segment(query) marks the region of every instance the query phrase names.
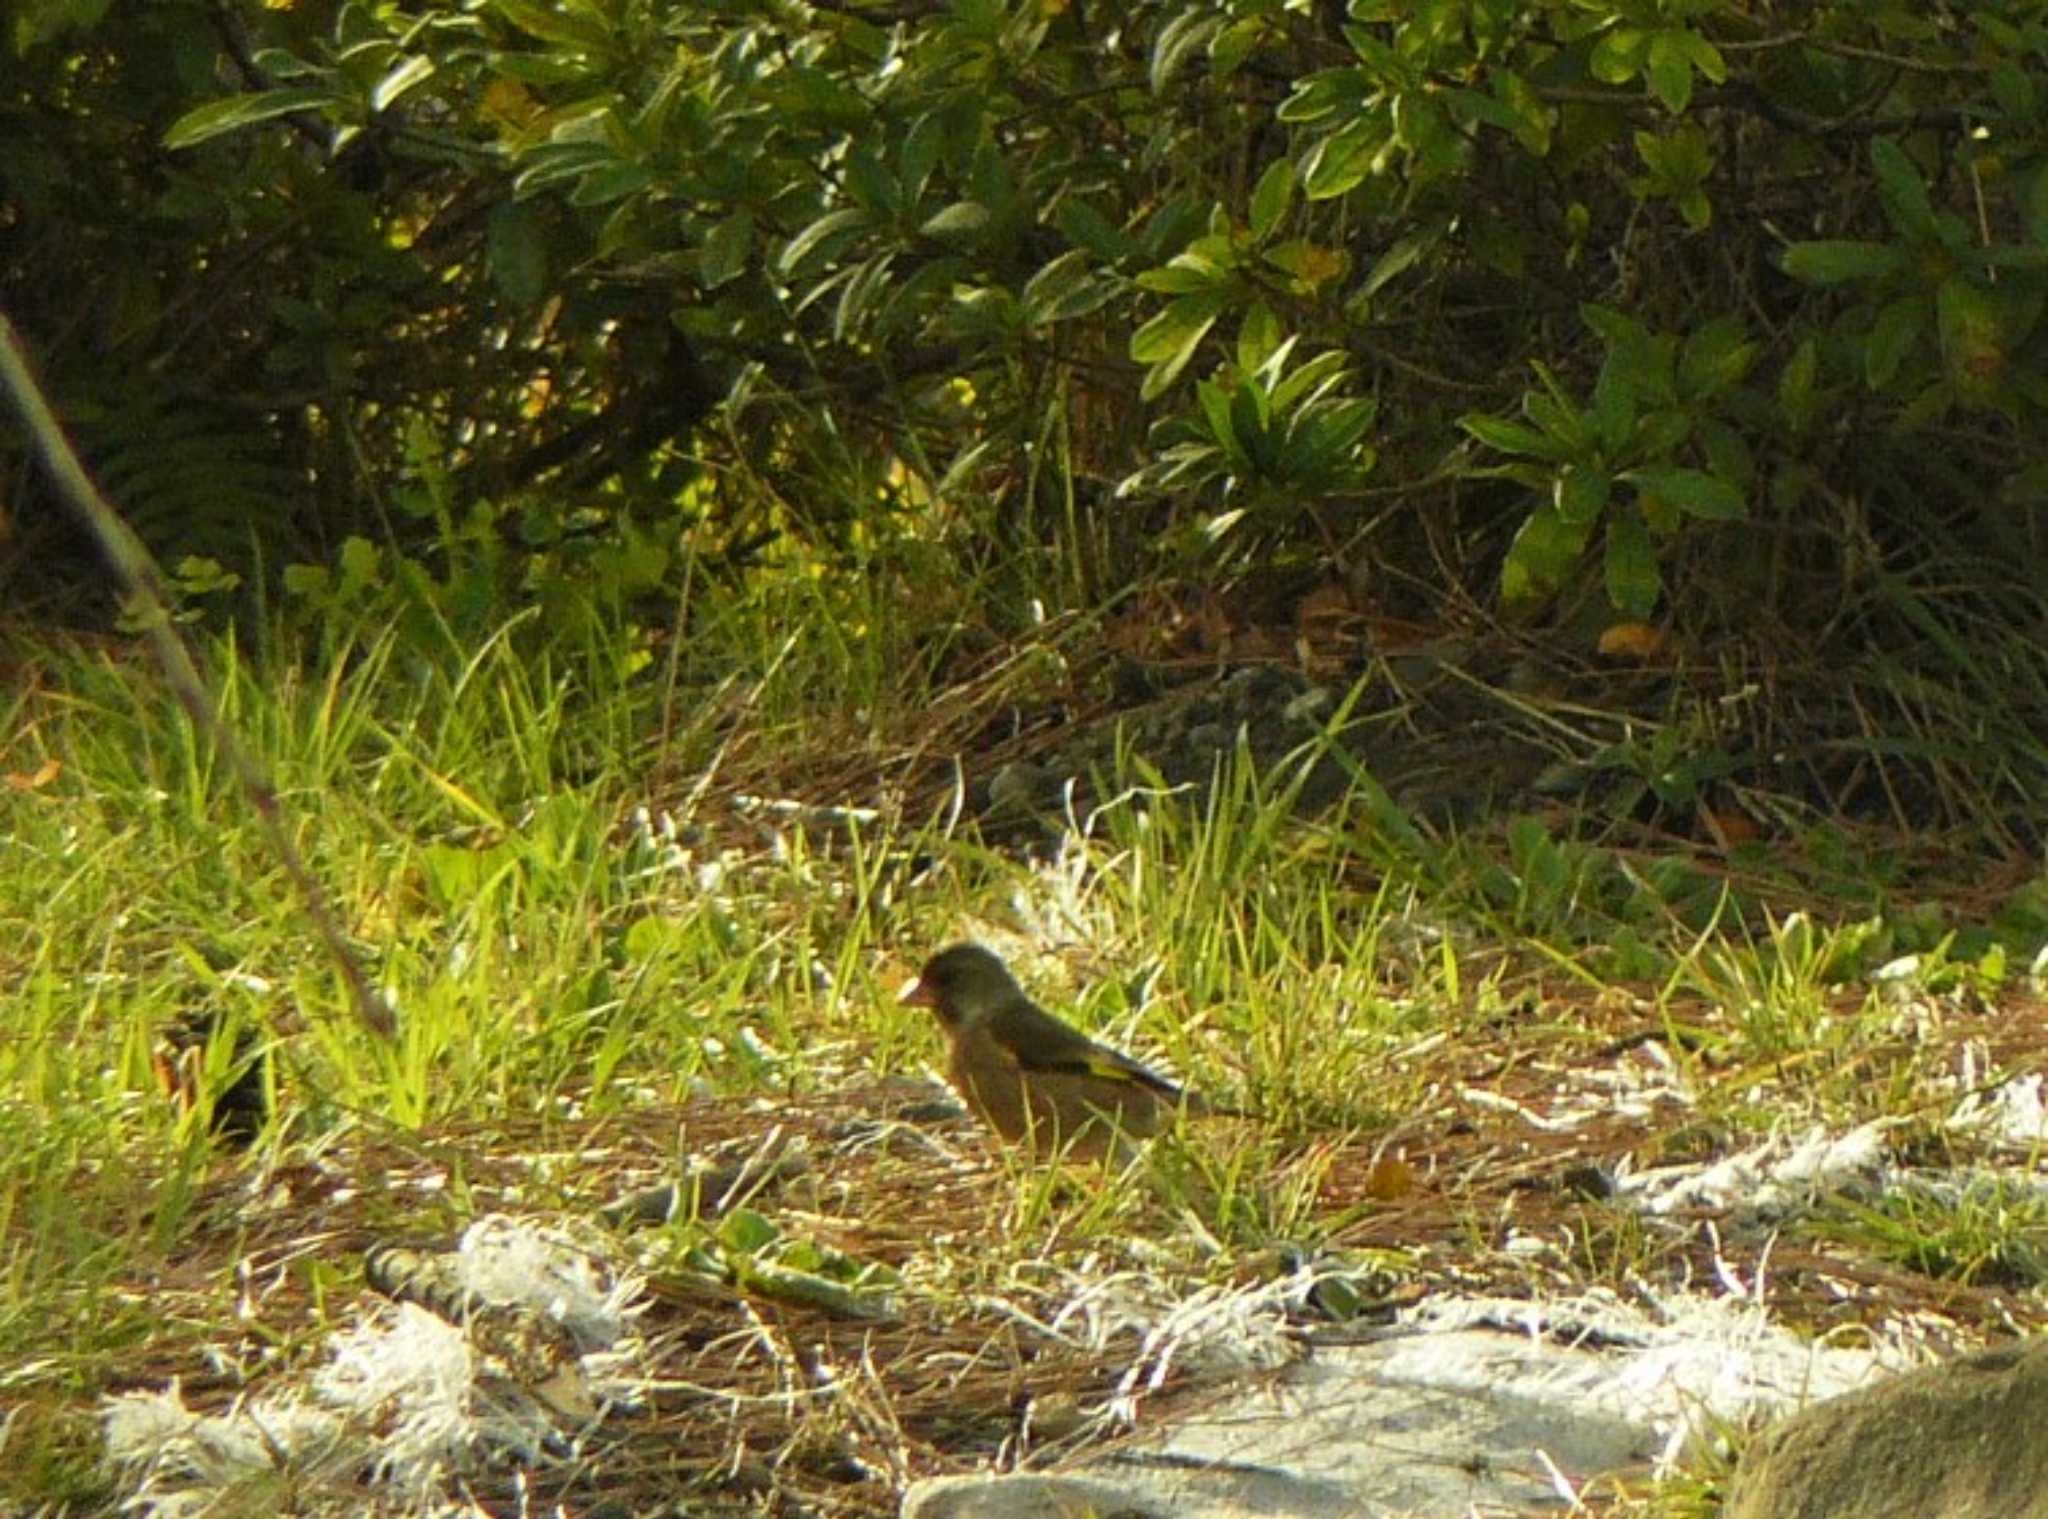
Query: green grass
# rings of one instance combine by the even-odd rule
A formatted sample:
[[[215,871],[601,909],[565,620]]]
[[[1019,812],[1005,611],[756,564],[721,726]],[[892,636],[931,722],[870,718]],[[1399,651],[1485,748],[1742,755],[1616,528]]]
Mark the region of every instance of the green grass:
[[[805,1099],[931,1068],[934,1031],[894,994],[927,950],[969,933],[1039,950],[1018,966],[1046,1001],[1257,1118],[1194,1123],[1110,1179],[1009,1159],[960,1235],[975,1247],[910,1273],[921,1291],[962,1294],[1061,1262],[1105,1261],[1230,1280],[1289,1250],[1407,1265],[1495,1248],[1508,1194],[1489,1193],[1484,1155],[1455,1167],[1457,1090],[1588,1059],[1617,1027],[1689,1031],[1670,1048],[1701,1094],[1691,1131],[1741,1135],[1792,1113],[1853,1122],[1923,1102],[1936,1060],[1897,1036],[1895,1004],[1855,983],[1878,952],[1920,946],[1931,993],[1996,1001],[2015,973],[1883,914],[1836,925],[1764,908],[1784,883],[1715,885],[1524,819],[1502,834],[1430,838],[1365,778],[1346,806],[1314,820],[1294,816],[1291,777],[1226,764],[1205,796],[1162,796],[1138,756],[1121,757],[1085,834],[1040,866],[980,846],[932,790],[877,791],[953,701],[929,672],[978,640],[953,601],[920,626],[881,592],[793,575],[741,594],[695,586],[666,645],[611,614],[519,618],[479,634],[415,615],[329,628],[317,657],[280,632],[260,649],[217,636],[204,647],[223,711],[272,770],[292,831],[402,1019],[390,1044],[366,1031],[232,780],[127,644],[45,643],[12,651],[32,674],[10,699],[0,900],[0,1341],[7,1502],[103,1511],[115,1497],[97,1463],[96,1407],[106,1393],[205,1365],[205,1346],[234,1345],[245,1372],[304,1350],[355,1291],[348,1259],[295,1265],[317,1310],[279,1345],[248,1346],[235,1326],[235,1187],[366,1146],[433,1154],[445,1135],[563,1135],[703,1097]],[[256,1051],[268,1056],[278,1113],[247,1156],[230,1153],[156,1089],[151,1057],[166,1030],[196,1016],[222,1028],[200,1053],[211,1092]],[[1580,1277],[1620,1283],[1666,1258],[1632,1221],[1594,1219],[1576,1239]],[[1973,1207],[1936,1255],[1964,1273],[2032,1257],[2033,1215],[2002,1245],[1999,1210]],[[876,806],[872,820],[815,831],[731,804],[739,791]],[[477,1209],[458,1164],[447,1191],[415,1210],[377,1200],[364,1218],[406,1233],[447,1228]],[[210,1313],[166,1322],[149,1296],[204,1240]],[[1036,653],[975,666],[1003,691],[1067,679],[1059,623]],[[858,1277],[842,1252],[773,1230],[737,1243],[727,1229],[677,1247],[788,1249]],[[1419,1197],[1441,1197],[1451,1212],[1431,1245],[1381,1232]],[[611,1198],[572,1169],[535,1192],[589,1214]],[[1890,1238],[1878,1253],[1925,1270],[1933,1257]]]

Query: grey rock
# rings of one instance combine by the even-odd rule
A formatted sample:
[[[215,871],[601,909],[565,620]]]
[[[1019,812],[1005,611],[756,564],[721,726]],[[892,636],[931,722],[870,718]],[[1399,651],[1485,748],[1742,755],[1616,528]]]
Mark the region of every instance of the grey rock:
[[[2048,1420],[2048,1343],[2035,1342],[1973,1354],[1809,1407],[1756,1440],[1743,1455],[1724,1510],[1726,1519],[2048,1519],[2048,1445],[2041,1433]]]
[[[1008,1476],[945,1477],[919,1483],[907,1494],[901,1510],[902,1519],[1112,1519],[1166,1519],[1169,1510],[1137,1505],[1128,1490],[1111,1483],[1076,1477],[1028,1475]]]
[[[1854,1387],[1874,1372],[1871,1353],[1811,1347],[1780,1331],[1760,1331],[1753,1315],[1709,1301],[1674,1303],[1675,1321],[1594,1300],[1572,1306],[1483,1299],[1434,1303],[1400,1327],[1312,1337],[1309,1352],[1283,1367],[1218,1387],[1212,1400],[1102,1452],[1079,1455],[1065,1470],[918,1484],[902,1510],[917,1519],[1007,1519],[1011,1515],[1120,1514],[1142,1519],[1451,1519],[1468,1513],[1564,1511],[1563,1487],[1614,1471],[1650,1469],[1682,1448],[1699,1426],[1740,1418],[1749,1407],[1788,1407],[1801,1389]]]

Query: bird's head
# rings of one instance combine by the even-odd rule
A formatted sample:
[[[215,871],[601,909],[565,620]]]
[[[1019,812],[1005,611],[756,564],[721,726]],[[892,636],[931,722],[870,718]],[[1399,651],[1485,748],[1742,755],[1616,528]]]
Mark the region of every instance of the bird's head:
[[[942,950],[926,962],[916,982],[905,991],[900,1000],[905,1004],[930,1008],[943,1022],[954,1023],[985,1013],[1022,993],[1004,963],[995,953],[976,943],[960,943]]]

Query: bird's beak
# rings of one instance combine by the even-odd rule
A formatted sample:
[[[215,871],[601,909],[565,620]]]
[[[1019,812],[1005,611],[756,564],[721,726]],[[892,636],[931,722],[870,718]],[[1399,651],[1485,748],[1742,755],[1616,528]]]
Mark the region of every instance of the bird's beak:
[[[932,1008],[937,1006],[937,997],[921,978],[911,982],[899,995],[898,1002],[903,1005]]]

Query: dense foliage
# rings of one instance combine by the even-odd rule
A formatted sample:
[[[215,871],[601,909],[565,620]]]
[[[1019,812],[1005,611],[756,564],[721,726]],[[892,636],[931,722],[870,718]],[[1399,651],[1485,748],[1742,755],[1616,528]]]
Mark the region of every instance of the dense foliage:
[[[1469,588],[1538,603],[1579,586],[1643,616],[1682,585],[1697,608],[1819,626],[1886,576],[2030,585],[2041,547],[2044,269],[2048,267],[2047,5],[1721,0],[1233,0],[675,3],[671,0],[23,0],[7,35],[0,126],[0,300],[33,337],[62,408],[144,535],[169,553],[332,565],[322,595],[372,571],[339,563],[346,541],[469,547],[482,603],[535,574],[586,565],[628,589],[659,585],[683,544],[732,573],[781,542],[841,563],[942,540],[969,561],[1057,544],[1047,563],[1092,595],[1144,572],[1216,574],[1372,562],[1395,601]],[[12,573],[43,553],[54,513],[32,489],[17,496]]]

